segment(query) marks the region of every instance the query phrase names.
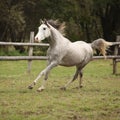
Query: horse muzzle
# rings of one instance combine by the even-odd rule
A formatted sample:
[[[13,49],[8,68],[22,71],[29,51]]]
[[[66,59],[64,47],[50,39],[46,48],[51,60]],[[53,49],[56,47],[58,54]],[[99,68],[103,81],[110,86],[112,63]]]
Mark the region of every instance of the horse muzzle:
[[[37,43],[41,42],[39,41],[42,41],[37,38],[36,38],[33,40]]]

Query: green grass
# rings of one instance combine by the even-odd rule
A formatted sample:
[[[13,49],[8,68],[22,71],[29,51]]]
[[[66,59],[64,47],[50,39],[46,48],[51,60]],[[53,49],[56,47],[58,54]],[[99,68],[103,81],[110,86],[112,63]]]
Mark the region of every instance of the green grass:
[[[31,74],[27,73],[27,61],[16,61],[12,62],[8,61],[0,61],[0,120],[119,120],[120,118],[120,75],[112,75],[112,61],[108,60],[97,60],[91,62],[85,67],[84,72],[83,83],[84,87],[81,89],[74,89],[78,84],[77,80],[72,84],[68,88],[66,91],[61,91],[59,88],[72,78],[75,68],[71,68],[59,67],[53,69],[50,74],[45,91],[39,93],[35,91],[41,84],[42,80],[40,80],[33,90],[28,90],[27,87],[36,77],[39,73],[46,65],[46,61],[32,61],[32,67]],[[118,71],[120,74],[120,65],[118,62]]]

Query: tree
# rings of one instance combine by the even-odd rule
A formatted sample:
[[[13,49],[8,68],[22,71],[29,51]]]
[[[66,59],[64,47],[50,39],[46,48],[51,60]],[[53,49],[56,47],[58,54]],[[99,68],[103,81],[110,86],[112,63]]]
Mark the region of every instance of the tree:
[[[0,21],[0,34],[1,36],[0,41],[6,41],[6,42],[10,41],[15,42],[20,41],[18,42],[22,41],[23,37],[23,36],[25,25],[24,15],[22,9],[22,4],[17,1],[13,0],[15,1],[8,0],[6,1],[2,0],[2,2],[0,4],[0,13],[1,11],[0,18],[1,18]],[[14,47],[22,52],[24,50],[23,47],[20,47],[16,46]]]
[[[96,15],[97,16],[99,17],[101,21],[101,25],[103,30],[103,36],[106,40],[110,41],[114,41],[116,39],[116,35],[119,34],[120,34],[120,1],[118,0],[94,0],[94,8]]]
[[[12,41],[23,42],[25,38],[29,39],[30,30],[31,31],[35,31],[36,34],[37,30],[38,25],[39,27],[39,22],[41,18],[44,19],[44,18],[49,19],[58,19],[61,21],[65,21],[67,25],[67,36],[71,41],[82,40],[89,42],[91,42],[95,39],[102,37],[109,41],[113,41],[115,40],[115,36],[120,33],[120,0],[1,0],[0,5],[0,37],[1,35],[0,41]],[[16,49],[23,50],[22,47],[17,47],[15,46]]]

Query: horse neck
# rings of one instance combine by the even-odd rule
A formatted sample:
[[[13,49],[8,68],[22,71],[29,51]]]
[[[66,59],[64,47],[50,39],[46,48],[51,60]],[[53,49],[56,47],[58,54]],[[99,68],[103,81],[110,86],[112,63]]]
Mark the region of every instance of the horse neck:
[[[50,42],[50,46],[54,46],[64,44],[64,43],[69,41],[70,42],[69,40],[65,39],[65,38],[59,31],[52,27],[51,26],[51,31]]]

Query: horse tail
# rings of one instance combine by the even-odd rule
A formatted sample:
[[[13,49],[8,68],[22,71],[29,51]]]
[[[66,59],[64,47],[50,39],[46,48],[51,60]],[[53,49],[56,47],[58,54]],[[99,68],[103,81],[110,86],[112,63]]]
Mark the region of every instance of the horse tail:
[[[100,38],[96,40],[91,43],[91,46],[96,53],[96,50],[99,50],[102,55],[106,58],[106,53],[107,49],[113,44],[110,42],[108,42],[101,38]]]

